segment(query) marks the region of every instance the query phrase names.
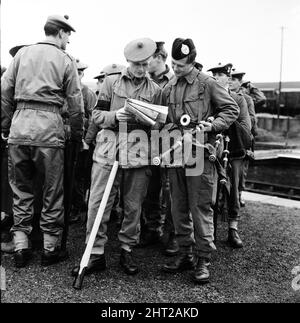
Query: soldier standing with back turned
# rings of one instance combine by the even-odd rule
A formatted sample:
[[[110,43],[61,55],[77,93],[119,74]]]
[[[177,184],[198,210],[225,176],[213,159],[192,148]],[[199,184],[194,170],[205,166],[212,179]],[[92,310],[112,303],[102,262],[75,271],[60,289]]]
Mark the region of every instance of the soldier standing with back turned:
[[[71,127],[71,139],[81,142],[83,129],[83,100],[75,60],[65,53],[66,46],[69,42],[71,31],[75,31],[68,21],[68,16],[53,15],[48,17],[44,29],[46,36],[45,40],[36,44],[24,47],[16,54],[1,83],[1,115],[2,137],[8,138],[9,150],[9,181],[14,194],[13,203],[14,224],[12,230],[14,236],[15,248],[14,258],[16,267],[25,267],[31,255],[30,245],[28,237],[32,229],[33,207],[34,198],[33,191],[33,181],[36,176],[43,176],[43,207],[41,213],[40,226],[43,233],[43,240],[42,265],[46,266],[63,260],[59,248],[59,241],[64,225],[63,191],[64,151],[65,135],[63,121],[60,113],[65,99],[67,100]]]

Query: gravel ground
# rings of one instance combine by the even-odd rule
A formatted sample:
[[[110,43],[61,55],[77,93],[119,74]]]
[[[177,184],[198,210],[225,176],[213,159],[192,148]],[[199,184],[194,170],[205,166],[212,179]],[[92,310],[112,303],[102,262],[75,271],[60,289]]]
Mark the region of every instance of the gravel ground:
[[[77,291],[72,288],[73,278],[69,275],[73,265],[79,262],[84,248],[84,225],[75,225],[71,226],[69,244],[70,258],[65,262],[44,268],[40,267],[40,258],[37,251],[27,268],[14,269],[12,255],[1,254],[2,265],[6,270],[6,291],[1,291],[1,302],[6,303],[110,303],[121,303],[125,302],[134,303],[175,303],[180,302],[203,303],[231,303],[240,302],[263,303],[267,302],[286,303],[300,303],[300,290],[296,291],[292,290],[292,280],[296,277],[291,270],[296,266],[300,266],[300,217],[299,210],[248,202],[246,206],[242,211],[242,220],[240,226],[240,232],[244,242],[244,248],[240,250],[233,250],[226,244],[227,230],[225,223],[219,223],[217,247],[218,251],[214,254],[210,268],[211,278],[211,283],[203,286],[196,285],[192,282],[190,271],[174,275],[163,273],[160,269],[162,264],[169,260],[163,256],[159,245],[145,249],[136,249],[135,252],[141,269],[137,276],[131,277],[123,273],[119,267],[119,245],[117,239],[117,232],[115,223],[110,225],[109,235],[110,239],[107,248],[108,269],[104,272],[85,277],[82,291]]]

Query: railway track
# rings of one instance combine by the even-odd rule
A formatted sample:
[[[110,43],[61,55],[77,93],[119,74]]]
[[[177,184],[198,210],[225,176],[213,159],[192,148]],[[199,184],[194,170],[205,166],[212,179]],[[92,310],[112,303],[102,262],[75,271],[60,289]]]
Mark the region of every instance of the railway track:
[[[270,182],[251,180],[247,180],[246,183],[246,191],[262,194],[281,197],[300,201],[300,187],[290,186],[278,184],[270,183]]]

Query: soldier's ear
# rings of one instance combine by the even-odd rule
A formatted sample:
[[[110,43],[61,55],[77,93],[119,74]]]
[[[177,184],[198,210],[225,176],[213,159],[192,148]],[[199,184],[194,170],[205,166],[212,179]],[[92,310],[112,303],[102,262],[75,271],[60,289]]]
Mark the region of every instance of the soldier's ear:
[[[60,29],[58,33],[59,38],[62,39],[63,37],[64,30],[62,29]]]

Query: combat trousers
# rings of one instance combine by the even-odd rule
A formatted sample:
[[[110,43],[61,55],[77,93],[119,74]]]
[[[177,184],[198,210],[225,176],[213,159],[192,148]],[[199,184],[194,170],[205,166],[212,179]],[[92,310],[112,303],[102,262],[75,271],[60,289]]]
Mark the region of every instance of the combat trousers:
[[[195,240],[195,254],[199,257],[210,258],[212,253],[215,249],[214,241],[213,206],[216,200],[217,182],[217,172],[214,164],[205,159],[203,173],[199,176],[185,176],[185,168],[170,168],[169,172],[172,203],[172,213],[176,236],[181,252],[185,252],[190,250]],[[189,216],[191,211],[192,218]]]
[[[42,194],[43,204],[41,212],[40,225],[42,232],[54,236],[60,236],[62,232],[64,223],[64,209],[63,204],[64,194],[63,190],[64,150],[61,148],[55,148],[9,144],[9,149],[8,165],[9,173],[9,182],[13,192],[13,204],[14,224],[11,231],[21,231],[29,235],[32,230],[32,220],[34,213],[34,181],[38,178],[42,185]]]
[[[242,185],[241,182],[244,176],[244,165],[245,163],[244,159],[234,159],[230,161],[231,167],[230,177],[231,185],[230,195],[229,199],[228,208],[228,220],[231,221],[235,221],[239,220],[240,216],[240,193],[239,189]]]
[[[1,140],[1,154],[0,158],[1,162],[1,212],[5,212],[7,214],[12,215],[13,196],[11,188],[9,184],[8,175],[8,147],[6,146],[6,142],[5,142]]]
[[[161,182],[161,176],[160,171],[161,171],[160,167],[156,166],[150,166],[152,175],[151,176],[145,200],[143,204],[143,216],[144,218],[141,224],[142,226],[142,231],[152,231],[162,233],[162,227],[163,221],[161,213],[160,195],[162,185]]]
[[[162,210],[162,214],[164,218],[163,235],[167,236],[171,236],[175,235],[175,230],[172,216],[171,207],[171,201],[170,182],[168,168],[163,168],[165,169],[161,169],[162,188],[161,201]]]
[[[87,188],[85,184],[86,180],[86,176],[87,178],[89,176],[87,167],[88,167],[87,163],[88,153],[90,153],[86,150],[87,151],[81,151],[78,153],[78,157],[77,162],[75,166],[75,172],[73,192],[72,201],[72,205],[75,209],[80,210],[84,207],[85,201],[85,197]]]
[[[148,188],[147,194],[145,200],[143,204],[143,215],[144,219],[141,222],[142,230],[156,232],[160,234],[167,235],[174,234],[175,231],[171,212],[171,205],[170,186],[169,182],[168,169],[163,169],[157,166],[151,166],[151,172],[152,174]]]
[[[107,236],[107,227],[110,217],[110,213],[112,209],[116,195],[121,184],[122,186],[124,208],[123,211],[124,216],[118,236],[119,240],[122,244],[133,248],[138,242],[140,231],[140,219],[142,204],[145,198],[151,174],[150,170],[147,166],[142,168],[122,169],[118,169],[105,210],[94,244],[92,251],[92,254],[100,254],[104,252],[104,247],[108,239]],[[95,162],[93,163],[92,172],[90,194],[88,209],[88,215],[86,237],[86,243],[87,243],[102,199],[111,169],[111,166],[104,166]]]
[[[239,174],[241,174],[241,177],[239,185],[239,190],[240,194],[244,189],[245,191],[245,185],[248,172],[249,164],[249,160],[247,159],[243,159],[243,171]]]

